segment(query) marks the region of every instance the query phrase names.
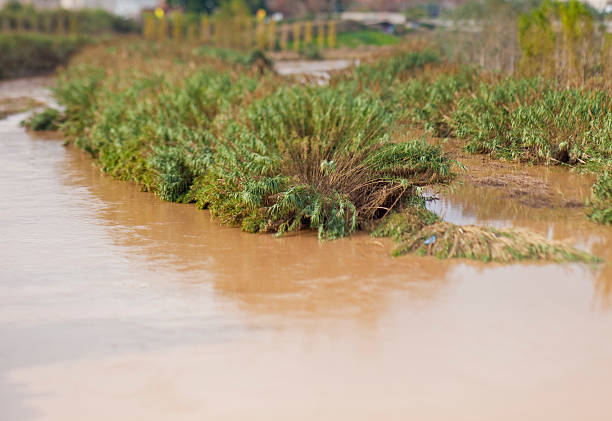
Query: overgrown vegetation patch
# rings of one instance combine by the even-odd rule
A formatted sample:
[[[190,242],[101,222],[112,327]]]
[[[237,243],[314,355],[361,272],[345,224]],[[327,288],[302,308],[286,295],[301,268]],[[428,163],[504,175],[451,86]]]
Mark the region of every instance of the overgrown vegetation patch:
[[[563,102],[552,111],[583,122],[588,114],[601,117],[601,123],[589,130],[603,130],[596,143],[584,136],[572,142],[566,151],[579,162],[596,153],[605,158],[606,98],[568,90],[561,99],[544,95],[548,85],[536,80],[495,83],[495,78],[481,79],[467,68],[445,65],[436,53],[429,51],[402,52],[334,77],[329,86],[315,87],[303,86],[291,79],[282,79],[247,56],[223,50],[159,44],[120,42],[88,49],[61,75],[55,94],[65,110],[61,127],[67,138],[90,153],[104,171],[120,179],[135,182],[165,200],[192,203],[207,209],[222,222],[250,232],[273,232],[279,234],[300,229],[315,229],[323,240],[347,236],[357,230],[369,230],[383,220],[375,235],[394,237],[400,244],[397,254],[411,252],[447,258],[459,257],[506,262],[516,260],[595,261],[591,256],[525,232],[475,227],[458,227],[444,222],[423,208],[420,187],[450,182],[456,162],[444,153],[434,137],[459,133],[467,127],[482,131],[481,122],[468,121],[462,115],[469,109],[491,110],[492,115],[483,117],[485,128],[500,131],[500,139],[522,126],[532,134],[535,127],[526,124],[542,115],[537,109],[529,119],[524,108],[539,102]],[[412,127],[423,127],[431,139],[411,139],[403,134]],[[567,135],[572,127],[559,125],[550,130]],[[109,53],[123,60],[107,60]],[[522,153],[537,153],[525,146]],[[541,156],[553,158],[552,151]],[[40,121],[55,120],[39,116]]]

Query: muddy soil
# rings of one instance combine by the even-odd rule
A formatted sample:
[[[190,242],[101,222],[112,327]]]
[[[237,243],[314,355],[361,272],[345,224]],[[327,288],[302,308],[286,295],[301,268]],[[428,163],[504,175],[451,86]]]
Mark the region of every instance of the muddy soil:
[[[609,395],[612,379],[612,266],[529,264],[505,265],[411,257],[391,258],[392,244],[361,235],[332,242],[321,242],[310,231],[286,237],[247,234],[220,225],[194,206],[166,203],[128,183],[116,181],[100,173],[84,153],[64,145],[58,136],[37,137],[18,126],[24,113],[0,120],[0,357],[0,419],[13,420],[363,420],[518,420],[608,420],[612,407]],[[476,157],[457,183],[438,192],[429,207],[452,222],[525,227],[554,239],[565,240],[612,262],[612,229],[589,223],[580,207],[555,206],[557,199],[583,202],[593,181],[560,168],[476,165]],[[554,206],[531,206],[521,200],[534,190],[550,198]],[[511,189],[527,190],[525,195],[510,196]]]

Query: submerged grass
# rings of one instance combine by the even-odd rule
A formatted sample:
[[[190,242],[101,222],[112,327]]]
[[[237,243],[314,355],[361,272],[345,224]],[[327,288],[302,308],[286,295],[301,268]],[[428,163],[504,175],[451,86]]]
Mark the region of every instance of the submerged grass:
[[[433,256],[441,259],[458,258],[505,263],[524,260],[537,260],[565,262],[599,263],[600,259],[588,253],[578,250],[568,244],[548,240],[539,235],[524,230],[512,229],[500,229],[472,225],[460,226],[442,221],[434,214],[424,209],[409,209],[395,213],[386,218],[374,232],[373,236],[393,238],[399,245],[392,253],[396,256],[413,253],[423,256]]]

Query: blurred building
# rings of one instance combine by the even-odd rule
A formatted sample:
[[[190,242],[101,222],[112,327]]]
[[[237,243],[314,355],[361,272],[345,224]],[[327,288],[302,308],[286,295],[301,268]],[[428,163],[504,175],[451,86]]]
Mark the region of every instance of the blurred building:
[[[20,3],[30,5],[42,9],[48,9],[63,8],[73,10],[87,8],[94,9],[99,8],[118,14],[131,17],[138,16],[142,9],[152,8],[160,4],[159,0],[21,0]],[[10,0],[0,0],[0,7],[2,7]]]

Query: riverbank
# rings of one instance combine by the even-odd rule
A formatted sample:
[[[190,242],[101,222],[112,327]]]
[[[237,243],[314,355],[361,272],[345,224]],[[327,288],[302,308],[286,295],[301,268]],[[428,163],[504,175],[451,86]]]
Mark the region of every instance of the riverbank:
[[[0,194],[7,199],[0,208],[0,293],[4,300],[0,310],[0,407],[4,416],[25,421],[46,419],[79,420],[198,420],[211,417],[221,420],[351,419],[355,420],[419,418],[433,421],[487,419],[513,421],[524,416],[569,421],[581,418],[603,421],[612,410],[608,395],[612,382],[612,311],[611,266],[564,265],[537,263],[506,265],[411,256],[391,258],[391,242],[362,235],[320,243],[315,232],[301,231],[288,236],[252,235],[224,226],[193,206],[163,201],[134,184],[117,181],[101,172],[86,152],[63,145],[64,139],[55,135],[40,137],[19,126],[26,114],[0,120],[0,165],[3,169]],[[434,193],[441,199],[427,206],[452,223],[524,228],[552,239],[571,242],[612,262],[612,229],[587,221],[581,208],[552,209],[539,207],[482,182],[491,177],[526,176],[542,180],[556,202],[561,197],[582,202],[589,195],[590,179],[557,167],[494,166],[496,162],[464,159],[470,176],[482,181],[470,185],[467,173],[462,182]],[[31,87],[23,91],[0,84],[0,92],[44,100],[44,90]]]
[[[321,239],[335,239],[360,231],[373,231],[391,217],[394,228],[377,230],[376,234],[392,235],[400,244],[397,254],[407,251],[444,258],[467,258],[508,262],[522,259],[597,262],[597,258],[565,245],[522,231],[484,227],[457,227],[440,220],[424,209],[423,187],[449,184],[463,168],[442,136],[452,134],[462,143],[460,150],[502,158],[515,134],[501,130],[497,149],[483,149],[469,133],[485,122],[467,118],[481,114],[469,112],[473,107],[489,107],[485,119],[499,119],[503,129],[524,109],[542,107],[551,92],[576,98],[577,103],[563,111],[570,116],[597,102],[585,91],[558,90],[546,81],[502,79],[475,69],[472,73],[446,62],[432,50],[399,50],[379,60],[329,75],[321,87],[304,86],[304,77],[284,78],[270,71],[265,57],[215,49],[182,47],[125,41],[86,50],[60,78],[56,95],[66,108],[62,126],[66,135],[95,158],[104,171],[120,179],[136,183],[167,201],[195,203],[197,207],[209,209],[223,223],[251,232],[284,233],[305,228],[317,230]],[[592,142],[576,127],[574,144],[555,144],[552,134],[556,126],[539,125],[543,140],[532,144],[515,145],[514,156],[537,163],[561,162],[570,165],[585,163],[589,153],[595,169],[604,166],[609,158],[606,142]],[[518,110],[486,103],[492,95],[513,99],[515,92],[519,101]],[[608,116],[600,109],[594,129],[604,136]],[[108,50],[124,59],[109,66]],[[154,56],[158,67],[148,65]]]

